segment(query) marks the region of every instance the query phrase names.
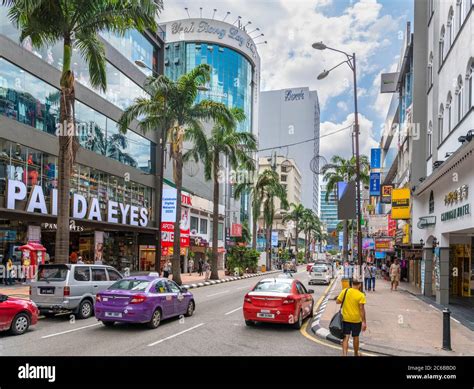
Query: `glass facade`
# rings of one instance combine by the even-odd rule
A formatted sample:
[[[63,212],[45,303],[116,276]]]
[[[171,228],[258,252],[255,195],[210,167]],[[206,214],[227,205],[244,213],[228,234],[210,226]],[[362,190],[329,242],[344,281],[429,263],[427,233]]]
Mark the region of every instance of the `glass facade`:
[[[165,49],[165,74],[172,79],[176,80],[181,75],[193,69],[200,64],[207,63],[212,67],[211,80],[208,86],[209,92],[199,92],[198,101],[208,99],[225,104],[229,107],[237,107],[242,109],[246,116],[246,120],[238,125],[238,130],[242,132],[251,132],[252,106],[252,65],[244,56],[229,48],[220,46],[216,44],[175,42],[166,44]]]
[[[78,49],[73,48],[72,67],[77,81],[95,92],[113,104],[123,109],[131,105],[135,98],[140,97],[146,97],[147,95],[143,89],[129,78],[108,62],[106,62],[106,70],[107,88],[105,92],[98,90],[92,88],[87,64]],[[33,47],[30,39],[26,39],[21,44],[23,48],[31,52],[49,64],[60,70],[62,69],[63,61],[62,56],[63,52],[63,48],[61,44],[57,44],[51,47],[38,49]],[[16,42],[19,42],[20,33],[11,23],[8,19],[7,14],[8,10],[4,7],[0,7],[0,34],[4,35]],[[146,64],[146,54],[144,56]]]
[[[0,199],[5,197],[6,180],[9,179],[21,181],[26,184],[29,196],[32,186],[38,185],[42,187],[46,198],[46,204],[50,203],[51,190],[57,188],[58,180],[57,157],[4,139],[0,139]],[[152,189],[143,185],[132,182],[126,182],[124,178],[108,174],[79,164],[75,164],[71,178],[71,193],[78,193],[87,198],[98,198],[101,209],[105,213],[107,209],[107,202],[111,200],[126,204],[147,208],[150,221],[155,217],[152,211]]]
[[[132,63],[137,60],[142,60],[149,68],[156,70],[157,66],[157,51],[151,42],[137,30],[128,30],[123,36],[110,32],[102,32],[101,35],[104,39]],[[148,76],[152,75],[152,71],[135,65],[141,71]]]
[[[56,134],[56,125],[59,121],[59,90],[40,80],[0,57],[0,114],[53,135]],[[119,134],[116,122],[76,100],[75,111],[75,117],[81,146],[148,173],[152,173],[152,165],[151,160],[153,145],[151,141],[129,130],[125,135]]]
[[[326,188],[321,189],[320,208],[321,221],[325,224],[328,231],[336,229],[337,225],[339,221],[337,218],[337,203],[336,198],[334,193],[330,193],[327,203],[325,199],[326,193]]]

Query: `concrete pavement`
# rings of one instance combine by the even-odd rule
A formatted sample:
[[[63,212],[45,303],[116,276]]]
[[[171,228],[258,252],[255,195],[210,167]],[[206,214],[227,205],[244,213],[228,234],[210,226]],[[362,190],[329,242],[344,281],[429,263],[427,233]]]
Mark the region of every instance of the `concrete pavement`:
[[[224,356],[237,355],[254,356],[258,355],[291,356],[339,355],[338,351],[315,343],[302,336],[300,332],[286,325],[260,324],[254,327],[246,327],[242,313],[243,297],[258,280],[268,275],[260,276],[193,290],[196,302],[196,312],[191,318],[165,320],[156,330],[150,330],[141,325],[131,325],[119,324],[110,328],[105,327],[94,318],[74,321],[69,314],[41,320],[24,335],[14,337],[4,333],[0,334],[0,355],[17,356],[59,356],[110,356],[167,355]],[[315,302],[325,290],[325,286],[311,286],[315,291]],[[296,276],[307,286],[308,277],[303,268]]]

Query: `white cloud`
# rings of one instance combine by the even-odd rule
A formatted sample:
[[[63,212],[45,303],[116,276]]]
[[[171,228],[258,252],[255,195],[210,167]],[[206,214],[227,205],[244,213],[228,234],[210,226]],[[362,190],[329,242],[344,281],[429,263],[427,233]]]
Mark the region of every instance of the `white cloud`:
[[[346,158],[350,158],[352,154],[352,135],[351,137],[352,127],[334,134],[328,135],[343,128],[350,126],[354,121],[354,114],[350,113],[342,123],[326,122],[321,123],[321,136],[325,136],[320,140],[320,154],[328,160],[334,155],[338,155]],[[360,134],[359,138],[360,154],[370,155],[370,149],[378,146],[378,141],[374,139],[374,133],[373,122],[360,113],[359,116],[359,124]]]
[[[339,101],[337,104],[337,106],[340,110],[344,111],[348,111],[348,107],[347,103],[343,101]]]

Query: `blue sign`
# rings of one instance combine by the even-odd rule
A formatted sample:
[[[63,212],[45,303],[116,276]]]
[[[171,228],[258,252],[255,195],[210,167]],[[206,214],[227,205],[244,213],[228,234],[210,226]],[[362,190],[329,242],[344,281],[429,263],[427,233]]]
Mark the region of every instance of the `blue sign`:
[[[271,238],[271,243],[272,247],[277,247],[278,245],[278,231],[272,231]]]
[[[386,253],[385,252],[381,252],[377,251],[375,253],[375,258],[378,259],[384,259],[386,257]]]
[[[264,251],[265,249],[266,239],[263,237],[258,237],[257,240],[257,250],[260,251]]]
[[[338,241],[338,245],[341,250],[343,246],[343,232],[341,232],[343,231],[339,232]]]
[[[372,149],[371,150],[371,155],[370,168],[373,169],[380,169],[381,167],[381,149],[379,148],[374,148]]]
[[[380,191],[380,183],[381,177],[380,173],[370,173],[370,195],[373,196],[380,196],[381,192]]]

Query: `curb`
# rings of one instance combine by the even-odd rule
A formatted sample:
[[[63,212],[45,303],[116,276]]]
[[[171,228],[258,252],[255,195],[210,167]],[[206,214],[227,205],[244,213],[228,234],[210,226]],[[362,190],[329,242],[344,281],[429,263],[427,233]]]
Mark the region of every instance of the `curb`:
[[[271,271],[263,273],[250,274],[238,277],[231,277],[223,279],[215,280],[211,280],[199,283],[185,284],[181,286],[187,289],[191,289],[208,286],[220,284],[222,283],[235,281],[250,278],[272,274],[281,273],[281,270],[273,270],[275,271]]]

